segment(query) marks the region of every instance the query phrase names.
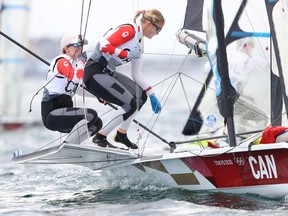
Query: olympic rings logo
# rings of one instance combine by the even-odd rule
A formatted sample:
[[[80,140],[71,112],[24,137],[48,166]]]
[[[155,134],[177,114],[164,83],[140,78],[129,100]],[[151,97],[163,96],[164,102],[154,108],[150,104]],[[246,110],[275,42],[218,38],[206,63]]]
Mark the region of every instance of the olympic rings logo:
[[[234,162],[238,164],[240,167],[240,165],[244,165],[245,161],[244,161],[243,157],[234,157]]]

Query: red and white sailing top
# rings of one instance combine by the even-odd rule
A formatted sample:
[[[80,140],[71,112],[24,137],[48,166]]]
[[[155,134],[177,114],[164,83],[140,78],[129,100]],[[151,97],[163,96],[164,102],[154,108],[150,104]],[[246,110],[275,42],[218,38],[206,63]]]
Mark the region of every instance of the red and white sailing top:
[[[92,60],[106,67],[111,71],[116,72],[116,67],[127,63],[131,61],[131,76],[134,81],[149,95],[153,93],[150,85],[146,81],[141,71],[142,67],[142,55],[137,59],[127,59],[128,52],[136,47],[140,47],[142,50],[142,54],[144,51],[144,44],[143,31],[141,25],[133,23],[134,24],[124,24],[117,27],[108,31],[99,41],[91,57]],[[88,62],[87,65],[88,67],[91,62]]]
[[[43,96],[42,101],[49,101],[58,96],[64,94],[71,96],[73,96],[79,88],[82,77],[83,79],[84,67],[84,63],[80,61],[80,62],[76,63],[74,59],[69,56],[65,54],[63,54],[56,57],[51,63],[47,74]]]

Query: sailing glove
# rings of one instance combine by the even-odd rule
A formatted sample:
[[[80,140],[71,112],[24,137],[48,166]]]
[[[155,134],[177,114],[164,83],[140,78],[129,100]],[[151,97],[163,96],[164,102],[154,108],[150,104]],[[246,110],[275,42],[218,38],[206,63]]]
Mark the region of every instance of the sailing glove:
[[[150,97],[151,106],[154,113],[156,113],[156,114],[160,112],[162,108],[161,109],[161,105],[160,103],[154,94],[152,94],[148,97]]]
[[[86,52],[82,52],[84,53],[79,54],[77,58],[78,58],[78,61],[80,61],[84,63],[87,61],[87,56]]]
[[[136,59],[141,57],[142,51],[141,47],[139,46],[137,46],[132,49],[133,50],[128,51],[127,58],[132,59]]]

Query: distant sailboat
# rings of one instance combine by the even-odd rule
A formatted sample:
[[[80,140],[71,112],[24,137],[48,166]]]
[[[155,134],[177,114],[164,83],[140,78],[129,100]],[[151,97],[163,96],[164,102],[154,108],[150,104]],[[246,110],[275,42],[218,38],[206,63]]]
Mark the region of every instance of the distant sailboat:
[[[4,129],[9,130],[20,127],[24,124],[31,121],[31,120],[21,115],[21,102],[22,84],[25,70],[24,59],[25,52],[5,38],[0,36],[0,111],[0,123]],[[28,22],[30,7],[30,0],[4,0],[1,2],[0,23],[0,27],[1,31],[6,33],[22,44],[27,45],[28,42],[27,38]]]

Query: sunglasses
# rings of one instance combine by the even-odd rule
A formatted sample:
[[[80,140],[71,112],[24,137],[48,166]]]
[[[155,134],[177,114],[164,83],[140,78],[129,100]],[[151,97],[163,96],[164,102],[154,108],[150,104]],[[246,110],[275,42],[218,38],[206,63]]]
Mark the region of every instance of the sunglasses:
[[[80,47],[83,45],[81,44],[83,43],[80,42],[76,43],[69,44],[65,47],[69,47],[68,48],[72,46],[75,47]]]
[[[156,25],[151,18],[149,18],[143,15],[144,18],[151,22],[151,23],[156,29],[157,34],[159,34],[161,32],[162,28]]]

